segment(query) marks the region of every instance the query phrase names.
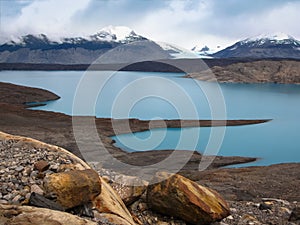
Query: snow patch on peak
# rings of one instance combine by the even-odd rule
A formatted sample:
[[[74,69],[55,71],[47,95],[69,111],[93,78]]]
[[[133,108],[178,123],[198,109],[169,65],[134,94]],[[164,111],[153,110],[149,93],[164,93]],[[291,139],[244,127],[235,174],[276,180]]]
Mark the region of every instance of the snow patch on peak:
[[[176,45],[163,42],[157,42],[158,45],[165,50],[169,50],[178,52],[187,51],[189,51],[185,49]]]
[[[11,45],[17,45],[20,44],[18,45],[25,44],[22,38],[20,37],[11,36],[10,40],[4,44]]]
[[[205,46],[201,45],[197,45],[195,46],[191,49],[191,50],[195,52],[208,51],[209,50],[209,46],[208,48],[205,44]]]
[[[10,41],[6,42],[7,45],[13,45],[11,46],[18,45],[25,46],[26,44],[36,42],[36,41],[40,42],[49,43],[51,42],[45,34],[38,34],[32,35],[34,34],[30,34],[19,37],[11,36],[11,37]]]
[[[89,38],[87,39],[94,41],[103,41],[112,42],[110,41],[122,43],[127,43],[135,41],[143,40],[147,40],[147,39],[137,34],[131,29],[125,26],[107,26],[102,29],[97,33],[94,35],[89,36]]]
[[[105,27],[98,32],[98,34],[105,33],[110,36],[112,37],[115,36],[115,40],[118,41],[124,40],[125,39],[131,35],[136,35],[134,31],[131,29],[125,26],[108,26],[106,27]]]
[[[287,40],[295,40],[295,38],[290,35],[280,32],[276,32],[278,33],[268,34],[263,34],[253,37],[245,39],[244,42],[254,42],[266,40],[282,41]]]
[[[201,56],[209,56],[223,49],[222,47],[218,45],[213,48],[211,48],[206,45],[196,45],[196,46],[192,48],[192,51]]]
[[[270,39],[273,38],[271,39],[278,40],[284,40],[289,39],[293,39],[295,38],[290,35],[283,33],[276,33],[272,35]]]

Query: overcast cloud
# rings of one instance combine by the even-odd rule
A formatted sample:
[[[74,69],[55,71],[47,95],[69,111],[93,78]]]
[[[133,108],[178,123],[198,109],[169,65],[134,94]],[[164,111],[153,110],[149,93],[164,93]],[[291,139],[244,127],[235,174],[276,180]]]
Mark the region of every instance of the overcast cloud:
[[[137,33],[154,40],[173,43],[189,49],[196,45],[207,45],[211,47],[218,45],[225,46],[231,44],[240,39],[264,33],[284,32],[300,39],[300,31],[298,23],[300,19],[300,0],[180,0],[58,0],[0,0],[1,14],[0,37],[2,41],[30,33],[36,34],[43,33],[53,38],[58,38],[62,36],[78,36],[92,34],[108,25],[121,25],[131,27]]]

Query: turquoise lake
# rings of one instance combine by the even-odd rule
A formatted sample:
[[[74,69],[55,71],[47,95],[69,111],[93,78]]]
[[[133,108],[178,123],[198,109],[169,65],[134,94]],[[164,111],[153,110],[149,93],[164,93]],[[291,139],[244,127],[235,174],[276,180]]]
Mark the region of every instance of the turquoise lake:
[[[196,81],[190,79],[182,78],[183,74],[165,73],[123,72],[114,73],[110,72],[91,72],[87,73],[76,71],[55,71],[51,72],[37,71],[0,71],[0,81],[45,89],[53,92],[60,96],[59,100],[48,102],[46,106],[34,108],[39,109],[64,113],[70,115],[94,115],[98,117],[113,118],[135,118],[148,120],[155,119],[272,119],[272,121],[262,124],[233,127],[205,128],[159,129],[133,134],[126,134],[113,137],[116,141],[116,145],[128,151],[140,151],[158,149],[174,149],[197,150],[201,152],[211,152],[226,156],[248,156],[261,158],[257,162],[243,165],[245,166],[260,165],[268,165],[276,163],[293,162],[300,162],[300,85],[268,84],[219,84]],[[218,140],[210,139],[213,132],[222,134]],[[215,142],[221,142],[220,149],[211,149]],[[207,145],[209,140],[211,145]]]

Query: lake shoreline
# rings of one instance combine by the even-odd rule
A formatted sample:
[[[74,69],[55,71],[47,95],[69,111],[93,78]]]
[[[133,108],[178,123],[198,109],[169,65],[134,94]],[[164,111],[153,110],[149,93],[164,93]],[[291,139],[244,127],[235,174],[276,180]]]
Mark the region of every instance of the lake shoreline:
[[[198,171],[199,162],[201,155],[195,151],[190,160],[180,172],[183,175],[215,189],[225,196],[228,200],[257,199],[264,197],[269,197],[285,199],[292,201],[300,201],[300,197],[295,188],[300,185],[297,173],[300,167],[300,163],[277,164],[269,166],[252,167],[244,168],[219,168],[224,166],[241,163],[252,162],[256,158],[232,157],[224,157],[220,156],[216,157],[208,170],[202,171]],[[72,127],[72,117],[63,114],[43,111],[26,109],[24,102],[42,102],[59,98],[50,92],[44,91],[40,89],[30,88],[9,84],[0,83],[0,90],[5,91],[5,96],[2,92],[0,99],[0,130],[10,134],[30,137],[47,143],[63,147],[78,156],[82,157],[75,140]],[[155,159],[158,161],[168,156],[172,151],[154,151],[146,153],[127,153],[115,147],[110,136],[115,134],[109,125],[111,119],[96,119],[98,133],[106,149],[117,159],[130,164],[139,163],[137,164],[150,163]],[[132,131],[140,131],[143,126],[147,130],[149,125],[146,121],[130,120],[131,128]],[[172,125],[178,125],[178,122]],[[119,130],[120,133],[125,131]],[[227,186],[231,188],[223,188]]]
[[[68,144],[69,140],[64,140],[60,138],[60,142],[56,141],[55,133],[59,136],[63,135],[68,137],[73,135],[72,126],[75,117],[78,124],[84,124],[88,121],[94,120],[102,140],[111,153],[117,155],[121,155],[122,160],[133,161],[129,159],[135,154],[142,158],[143,156],[152,157],[153,153],[151,151],[140,154],[136,153],[129,153],[114,146],[114,141],[109,137],[121,134],[132,133],[146,131],[150,129],[165,128],[211,127],[224,126],[236,126],[257,124],[269,122],[272,119],[263,119],[251,120],[249,119],[233,120],[157,120],[121,119],[99,118],[84,116],[78,116],[74,117],[60,113],[38,110],[27,110],[32,107],[26,103],[28,102],[38,105],[45,102],[59,99],[59,97],[51,92],[36,88],[33,88],[0,82],[1,94],[0,102],[1,108],[0,114],[2,119],[1,123],[1,127],[10,127],[1,131],[31,137],[47,142],[47,138],[50,139],[45,131],[46,130],[58,129],[53,134],[51,144],[60,145],[77,155],[81,156],[76,144],[76,140],[70,142],[73,144]],[[212,166],[216,167],[252,162],[257,159],[253,157],[237,157],[228,157],[223,164],[218,161],[218,166]],[[22,131],[22,128],[26,128],[38,121],[38,128],[44,131],[36,137],[36,132]],[[173,150],[155,150],[155,155],[161,154],[157,158],[161,159],[166,156],[166,152]],[[124,155],[131,155],[125,158]],[[123,126],[128,123],[129,126]],[[61,128],[65,125],[64,129]],[[222,157],[224,160],[226,157]]]
[[[255,61],[260,59],[235,58],[221,59],[201,59],[197,58],[195,59],[168,59],[153,61],[146,61],[133,63],[129,65],[125,63],[109,64],[44,64],[22,63],[0,63],[0,70],[17,70],[22,71],[26,70],[33,71],[85,71],[89,69],[99,71],[107,70],[118,71],[128,71],[151,72],[165,72],[174,73],[183,72],[182,70],[173,66],[177,64],[183,68],[187,68],[188,72],[197,72],[201,69],[206,69],[207,67],[218,66],[224,66],[239,62],[250,62]],[[206,65],[199,65],[199,61],[203,61]],[[277,61],[281,59],[270,59]]]

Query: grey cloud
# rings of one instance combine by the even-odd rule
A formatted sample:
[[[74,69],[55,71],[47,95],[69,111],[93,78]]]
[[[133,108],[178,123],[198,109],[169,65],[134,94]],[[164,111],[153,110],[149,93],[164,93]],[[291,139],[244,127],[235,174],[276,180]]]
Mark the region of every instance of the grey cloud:
[[[261,33],[271,32],[286,31],[282,25],[282,18],[274,17],[268,20],[265,18],[274,10],[281,9],[289,4],[300,3],[300,0],[225,0],[210,0],[211,5],[210,9],[211,11],[208,17],[201,21],[196,21],[187,25],[185,29],[193,30],[207,34],[209,34],[234,40],[251,36]],[[291,24],[298,23],[292,19],[287,11],[285,18],[285,20],[289,20]],[[294,31],[292,30],[287,33],[291,33]]]
[[[269,32],[275,31],[281,31],[293,34],[300,35],[296,33],[299,19],[298,13],[290,8],[300,7],[300,0],[89,0],[89,4],[81,8],[77,6],[67,23],[63,24],[65,33],[72,31],[71,35],[89,34],[93,33],[108,25],[121,25],[128,26],[136,30],[136,32],[153,39],[177,44],[185,46],[189,41],[206,36],[212,36],[217,39],[236,40],[248,36],[252,36],[263,31]],[[25,0],[21,1],[0,1],[2,12],[1,19],[3,24],[7,27],[11,27],[9,23],[5,24],[8,20],[2,17],[13,19],[17,17],[24,5],[34,1]],[[22,25],[36,30],[43,26],[43,21],[39,21],[39,24],[29,24],[25,21],[19,21]],[[60,35],[61,26],[55,30]],[[59,7],[60,3],[52,2]],[[274,14],[273,11],[281,11]],[[284,26],[286,22],[290,26]],[[65,1],[61,0],[61,5]],[[49,33],[54,32],[49,29]],[[73,4],[75,9],[76,3]],[[51,15],[55,15],[55,11]]]
[[[168,1],[156,0],[142,0],[138,1],[134,0],[92,0],[89,5],[86,9],[82,11],[77,13],[74,19],[77,23],[82,25],[86,23],[87,24],[94,23],[92,24],[98,23],[99,27],[109,25],[122,25],[131,24],[135,22],[133,21],[139,20],[149,13],[155,13],[155,10],[159,9],[165,6]]]
[[[299,0],[213,0],[213,14],[220,17],[234,17],[239,16],[245,14],[247,15],[252,14],[258,14],[262,12],[271,10],[272,9],[280,7],[287,4],[291,2],[299,2]]]
[[[1,12],[0,16],[3,18],[4,17],[14,17],[21,14],[21,12],[22,8],[32,3],[33,2],[29,0],[17,1],[6,1],[0,0],[0,6]]]

